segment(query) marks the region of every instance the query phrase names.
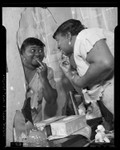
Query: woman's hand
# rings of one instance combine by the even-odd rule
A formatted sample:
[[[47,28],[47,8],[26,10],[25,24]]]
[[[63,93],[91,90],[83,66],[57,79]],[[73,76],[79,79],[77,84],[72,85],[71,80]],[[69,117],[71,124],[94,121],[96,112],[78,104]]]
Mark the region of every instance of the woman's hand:
[[[60,67],[63,71],[66,76],[67,76],[67,73],[71,71],[71,67],[70,63],[69,58],[67,58],[63,59],[60,63]]]
[[[40,77],[41,75],[42,79],[46,79],[47,77],[48,72],[47,71],[47,65],[45,63],[41,63],[41,67],[40,65],[39,68],[36,69],[38,70]]]

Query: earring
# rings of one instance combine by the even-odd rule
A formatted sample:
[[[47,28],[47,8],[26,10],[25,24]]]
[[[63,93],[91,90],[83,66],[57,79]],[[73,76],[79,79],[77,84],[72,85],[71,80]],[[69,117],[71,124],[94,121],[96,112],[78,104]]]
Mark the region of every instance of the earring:
[[[70,40],[68,44],[71,45],[71,41]]]

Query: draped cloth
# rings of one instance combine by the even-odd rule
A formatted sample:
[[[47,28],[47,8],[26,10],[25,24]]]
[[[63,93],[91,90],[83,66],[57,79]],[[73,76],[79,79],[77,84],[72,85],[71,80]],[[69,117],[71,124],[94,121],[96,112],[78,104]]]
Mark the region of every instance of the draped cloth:
[[[15,117],[14,115],[13,127],[13,131],[14,139],[15,141],[19,141],[23,138],[20,137],[24,135],[28,135],[29,131],[33,128],[34,128],[34,123],[38,122],[42,120],[44,120],[44,115],[42,109],[42,103],[44,98],[43,95],[43,86],[40,78],[39,73],[37,70],[36,72],[30,83],[25,87],[29,87],[30,90],[26,90],[27,92],[31,92],[31,93],[28,99],[27,97],[26,100],[24,102],[23,108],[20,110],[16,110]],[[56,88],[56,84],[53,77],[53,71],[52,69],[48,67],[48,78],[50,85],[54,88]]]

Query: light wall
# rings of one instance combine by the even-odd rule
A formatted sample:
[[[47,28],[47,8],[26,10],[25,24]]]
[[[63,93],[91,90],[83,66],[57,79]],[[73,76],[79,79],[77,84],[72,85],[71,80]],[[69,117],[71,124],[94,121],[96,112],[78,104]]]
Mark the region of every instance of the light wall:
[[[32,36],[36,37],[42,40],[46,45],[45,51],[46,55],[45,61],[47,65],[53,68],[54,72],[54,76],[56,81],[58,94],[57,105],[58,103],[57,112],[55,113],[49,111],[45,113],[45,118],[50,117],[49,114],[54,115],[61,115],[61,111],[64,104],[66,100],[66,92],[72,89],[71,85],[68,81],[63,75],[59,67],[59,63],[58,62],[60,58],[60,53],[57,48],[56,41],[52,37],[55,30],[61,23],[68,19],[72,18],[79,19],[85,26],[90,27],[101,27],[110,31],[114,32],[115,27],[118,25],[117,14],[117,7],[48,7],[48,9],[44,9],[40,7],[6,7],[2,9],[2,23],[5,27],[7,31],[7,39],[6,43],[7,47],[6,52],[7,50],[7,63],[8,67],[7,80],[7,103],[6,110],[7,114],[6,139],[6,146],[9,146],[12,139],[12,128],[13,118],[16,110],[18,109],[20,110],[23,104],[25,97],[25,82],[23,70],[21,63],[21,60],[19,55],[18,48],[26,37]],[[43,105],[45,105],[45,101]]]

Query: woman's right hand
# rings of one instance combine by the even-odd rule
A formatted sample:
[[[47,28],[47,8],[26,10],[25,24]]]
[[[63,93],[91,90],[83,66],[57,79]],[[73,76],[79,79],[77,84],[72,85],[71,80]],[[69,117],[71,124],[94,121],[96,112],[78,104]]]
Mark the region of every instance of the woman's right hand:
[[[46,64],[44,63],[43,62],[41,66],[37,68],[39,75],[40,77],[41,75],[42,79],[46,79],[48,74],[48,69]]]
[[[65,75],[69,72],[71,71],[71,67],[70,63],[69,58],[66,58],[60,61],[60,67],[63,71]]]

